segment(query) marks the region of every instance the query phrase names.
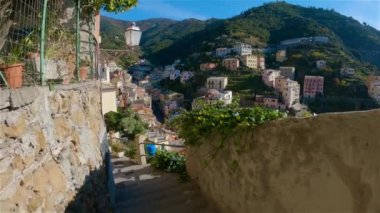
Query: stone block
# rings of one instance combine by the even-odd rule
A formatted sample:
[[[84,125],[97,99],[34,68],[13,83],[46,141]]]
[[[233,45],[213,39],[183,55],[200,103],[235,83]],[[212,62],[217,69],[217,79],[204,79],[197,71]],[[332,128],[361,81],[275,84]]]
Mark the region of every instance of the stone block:
[[[69,125],[67,121],[64,117],[60,116],[62,117],[58,117],[54,118],[54,127],[56,138],[57,139],[61,141],[64,141],[70,134],[70,129]]]
[[[23,135],[26,129],[26,116],[20,116],[14,123],[12,122],[8,122],[8,119],[7,122],[8,125],[1,125],[0,127],[4,132],[5,136],[11,138],[17,138]]]
[[[40,92],[41,91],[37,88],[39,87],[23,87],[15,90],[11,90],[10,94],[11,106],[13,108],[19,108],[23,106],[27,105],[31,103],[39,96]]]
[[[3,89],[5,90],[0,90],[0,110],[6,108],[10,107],[10,90],[8,89]]]

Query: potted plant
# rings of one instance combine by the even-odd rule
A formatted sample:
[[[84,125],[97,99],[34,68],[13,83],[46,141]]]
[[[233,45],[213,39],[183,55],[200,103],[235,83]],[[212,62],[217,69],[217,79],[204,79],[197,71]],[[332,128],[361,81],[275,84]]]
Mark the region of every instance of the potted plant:
[[[19,48],[13,48],[7,56],[2,57],[0,64],[0,68],[4,74],[6,80],[10,88],[14,89],[17,88],[21,87],[23,82],[23,74],[24,64],[22,63],[21,56],[21,52]]]
[[[83,80],[87,80],[89,71],[90,69],[90,61],[87,59],[82,59],[80,62],[80,68],[79,70],[80,80],[85,81]]]

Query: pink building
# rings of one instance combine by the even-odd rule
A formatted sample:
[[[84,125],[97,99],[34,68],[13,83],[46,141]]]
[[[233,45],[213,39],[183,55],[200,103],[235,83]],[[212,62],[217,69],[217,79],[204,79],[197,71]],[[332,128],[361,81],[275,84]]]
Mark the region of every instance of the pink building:
[[[215,68],[216,68],[217,64],[215,63],[203,63],[205,64],[200,64],[200,70],[203,71],[209,71]]]
[[[315,97],[318,93],[323,94],[324,84],[324,77],[320,76],[305,76],[304,83],[304,89],[303,96],[306,98],[315,98]]]
[[[236,70],[238,69],[240,65],[239,63],[239,59],[235,58],[227,58],[229,59],[224,59],[222,63],[224,67],[225,67],[230,70]]]
[[[264,102],[264,106],[268,108],[277,109],[279,108],[279,103],[278,98],[274,97],[264,97],[263,102]]]

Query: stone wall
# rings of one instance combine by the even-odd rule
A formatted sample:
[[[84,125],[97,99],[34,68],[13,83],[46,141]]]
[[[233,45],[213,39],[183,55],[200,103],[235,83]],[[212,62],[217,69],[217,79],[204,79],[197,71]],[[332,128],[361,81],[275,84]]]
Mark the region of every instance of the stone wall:
[[[68,209],[74,211],[78,208],[89,209],[95,211],[100,209],[105,210],[109,207],[107,201],[106,177],[103,160],[107,148],[104,145],[105,129],[101,112],[99,83],[95,82],[90,82],[74,85],[60,86],[51,91],[45,87],[31,87],[14,90],[0,90],[0,98],[0,212],[62,212]],[[91,197],[86,197],[86,190],[91,190]],[[102,197],[98,202],[96,196]]]
[[[325,213],[350,212],[355,213],[380,212],[380,110],[374,111],[321,115],[316,117],[301,119],[285,119],[271,122],[251,130],[238,131],[232,136],[225,138],[219,134],[215,134],[204,140],[204,145],[190,148],[187,160],[187,167],[189,174],[199,182],[201,188],[209,198],[215,201],[223,212],[260,212]],[[222,141],[226,145],[214,154]]]

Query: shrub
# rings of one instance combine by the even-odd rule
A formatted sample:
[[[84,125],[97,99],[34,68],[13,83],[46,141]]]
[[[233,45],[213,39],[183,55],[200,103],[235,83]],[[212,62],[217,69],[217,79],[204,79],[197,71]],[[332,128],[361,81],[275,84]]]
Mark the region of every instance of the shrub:
[[[171,152],[164,150],[159,150],[153,158],[150,164],[154,167],[167,172],[175,173],[179,173],[182,177],[187,176],[186,169],[186,160],[184,156],[175,152]]]
[[[268,121],[284,117],[286,114],[279,112],[280,111],[261,107],[243,108],[239,107],[236,103],[228,106],[216,105],[207,105],[202,108],[190,111],[186,111],[173,120],[170,125],[179,133],[179,137],[184,138],[187,145],[199,145],[201,138],[208,135],[215,130],[222,133],[229,133],[237,127],[243,128],[248,127],[252,127],[263,124]]]
[[[115,141],[111,143],[111,148],[113,152],[124,152],[127,148],[127,147],[124,143],[117,141]]]

